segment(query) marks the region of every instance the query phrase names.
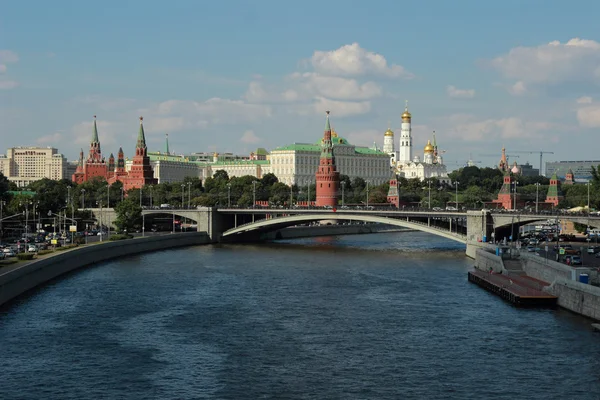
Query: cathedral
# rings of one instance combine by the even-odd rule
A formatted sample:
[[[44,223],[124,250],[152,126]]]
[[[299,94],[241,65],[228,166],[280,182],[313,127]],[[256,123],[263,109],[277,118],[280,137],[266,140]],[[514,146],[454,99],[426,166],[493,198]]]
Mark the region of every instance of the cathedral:
[[[395,169],[397,174],[407,179],[417,178],[421,180],[432,178],[437,178],[440,182],[451,183],[447,173],[446,167],[443,163],[443,158],[437,146],[435,131],[434,130],[432,139],[428,140],[424,148],[422,160],[418,155],[413,155],[413,143],[411,123],[412,123],[412,116],[408,109],[408,101],[405,106],[405,110],[401,117],[402,119],[401,131],[398,151],[395,150],[394,143],[394,132],[388,128],[384,135],[384,142],[383,151],[389,155],[392,169]]]
[[[119,149],[116,165],[114,156],[110,153],[108,164],[102,155],[98,133],[96,119],[94,115],[92,138],[89,153],[85,160],[83,150],[81,150],[79,161],[76,171],[72,176],[72,181],[80,184],[97,177],[104,179],[111,185],[118,181],[122,182],[125,191],[142,187],[146,185],[157,184],[157,179],[153,177],[153,172],[147,152],[143,122],[143,117],[140,117],[140,123],[136,147],[136,152],[130,169],[126,172],[125,163],[125,157],[122,148]]]

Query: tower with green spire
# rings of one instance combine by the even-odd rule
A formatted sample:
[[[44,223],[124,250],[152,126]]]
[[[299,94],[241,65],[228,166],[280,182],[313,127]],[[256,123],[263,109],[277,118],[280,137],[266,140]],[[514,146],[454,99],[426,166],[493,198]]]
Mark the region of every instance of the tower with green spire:
[[[92,131],[92,138],[90,144],[89,153],[87,159],[82,162],[82,167],[80,173],[72,175],[72,180],[79,183],[85,182],[93,178],[98,177],[105,179],[108,178],[108,167],[103,157],[102,157],[96,118],[96,114],[94,117]]]
[[[316,206],[324,206],[337,207],[339,191],[339,173],[336,168],[335,159],[333,152],[333,146],[331,138],[332,134],[329,117],[330,112],[326,110],[326,122],[324,134],[321,145],[321,152],[319,166],[316,175]]]
[[[147,185],[157,184],[158,182],[154,175],[150,160],[147,154],[147,147],[145,139],[145,134],[143,124],[143,117],[140,117],[140,122],[137,139],[135,156],[133,158],[131,167],[128,173],[120,179],[122,182],[125,190],[136,189],[142,188]]]
[[[555,171],[550,179],[550,183],[545,201],[545,202],[553,205],[557,207],[559,203],[563,198],[562,193],[560,189],[560,181],[557,176]]]
[[[96,115],[94,115],[93,126],[92,138],[90,144],[90,148],[89,152],[88,161],[95,162],[97,163],[102,162],[101,148],[99,139],[96,119]]]
[[[165,154],[170,155],[169,142],[168,137],[168,133],[166,134],[165,149]]]

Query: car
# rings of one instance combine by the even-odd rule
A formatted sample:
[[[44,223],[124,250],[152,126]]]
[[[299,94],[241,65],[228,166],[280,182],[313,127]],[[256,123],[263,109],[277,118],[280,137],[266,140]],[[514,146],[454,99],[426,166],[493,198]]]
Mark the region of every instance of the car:
[[[590,246],[589,248],[588,246],[587,253],[590,254],[595,254],[599,252],[600,252],[600,247]]]
[[[580,256],[577,256],[575,255],[571,257],[571,265],[582,265],[582,261]]]
[[[4,260],[6,257],[5,253],[4,252],[0,252],[0,260]]]
[[[527,246],[526,248],[528,252],[533,252],[535,251],[535,247],[533,246]]]
[[[457,211],[457,208],[452,206],[447,206],[446,209],[446,211]]]

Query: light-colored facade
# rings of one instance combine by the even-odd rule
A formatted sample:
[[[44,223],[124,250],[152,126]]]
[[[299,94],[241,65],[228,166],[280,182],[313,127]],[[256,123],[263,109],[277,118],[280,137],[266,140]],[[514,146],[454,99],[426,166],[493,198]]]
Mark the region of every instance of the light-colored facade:
[[[0,172],[4,175],[11,181],[16,183],[18,187],[25,187],[32,182],[45,178],[56,180],[67,178],[67,160],[56,148],[48,147],[16,147],[14,148],[9,148],[6,155],[0,155]]]
[[[592,178],[591,169],[592,166],[596,167],[600,166],[600,160],[592,161],[587,161],[564,161],[546,162],[545,173],[546,176],[551,176],[556,174],[558,178],[564,180],[566,175],[569,170],[573,172],[575,179],[581,181],[587,181]]]
[[[341,175],[346,175],[353,179],[357,177],[367,180],[372,184],[379,185],[389,181],[390,167],[390,156],[384,152],[374,149],[352,145],[345,139],[338,136],[335,130],[332,134],[333,149],[337,170]],[[279,181],[288,185],[293,184],[303,186],[315,182],[315,173],[318,167],[321,149],[321,141],[315,144],[303,143],[296,143],[275,149],[270,154],[271,172],[278,177]]]
[[[412,121],[412,116],[408,109],[407,104],[405,110],[402,116],[402,126],[399,151],[398,160],[395,164],[397,174],[407,179],[412,179],[417,178],[421,180],[432,178],[436,178],[441,182],[450,183],[451,181],[447,173],[447,169],[443,162],[443,158],[438,149],[434,131],[433,136],[433,144],[429,139],[424,149],[423,159],[415,155],[413,158],[412,147],[413,142],[411,125]],[[384,137],[384,144],[388,135],[387,131]]]

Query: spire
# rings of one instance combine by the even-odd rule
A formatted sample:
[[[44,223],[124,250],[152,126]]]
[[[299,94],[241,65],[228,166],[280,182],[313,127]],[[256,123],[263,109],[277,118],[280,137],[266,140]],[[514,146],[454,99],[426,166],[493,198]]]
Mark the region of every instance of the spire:
[[[405,111],[408,111],[408,100],[405,100]]]
[[[166,143],[165,152],[168,156],[170,154],[169,145],[168,136],[168,132],[166,135]]]
[[[124,153],[122,147],[120,147],[118,152],[118,156],[121,157]]]
[[[437,147],[436,139],[436,135],[434,130],[433,133],[433,146],[436,147]]]
[[[93,134],[92,138],[91,143],[99,143],[99,139],[98,134],[96,120],[96,115],[94,115],[93,118],[94,118],[93,125]]]
[[[326,122],[325,129],[326,133],[328,131],[330,132],[331,130],[329,118],[330,111],[326,111]]]
[[[139,149],[146,148],[146,146],[145,137],[143,125],[143,117],[141,116],[139,117],[140,121],[140,126],[138,134],[137,143],[136,148],[141,148]]]

